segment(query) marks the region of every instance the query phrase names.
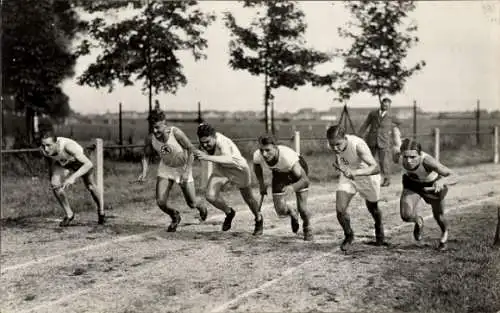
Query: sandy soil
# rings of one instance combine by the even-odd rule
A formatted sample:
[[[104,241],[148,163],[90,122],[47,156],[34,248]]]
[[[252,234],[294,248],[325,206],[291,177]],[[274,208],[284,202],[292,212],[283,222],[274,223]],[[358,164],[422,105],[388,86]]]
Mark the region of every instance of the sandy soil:
[[[108,226],[97,226],[93,213],[79,214],[77,226],[61,229],[53,219],[29,219],[3,225],[1,253],[2,260],[1,311],[5,313],[16,312],[226,312],[313,312],[392,311],[391,307],[368,305],[362,288],[379,283],[382,293],[387,286],[380,282],[385,263],[394,261],[394,256],[400,256],[401,267],[405,267],[405,254],[417,249],[419,254],[427,257],[440,254],[432,249],[440,233],[432,218],[426,219],[425,239],[416,245],[412,237],[412,225],[404,225],[399,216],[399,179],[395,177],[391,186],[382,190],[387,202],[380,203],[384,213],[386,232],[392,244],[389,248],[372,246],[365,243],[373,239],[373,221],[357,195],[351,205],[352,221],[356,236],[354,251],[347,256],[338,249],[343,234],[334,213],[334,185],[313,188],[310,200],[315,236],[315,242],[305,242],[291,232],[288,219],[282,220],[277,218],[269,198],[264,205],[265,227],[264,236],[257,238],[250,236],[253,228],[252,216],[239,199],[235,208],[238,212],[230,232],[224,233],[220,231],[223,216],[214,208],[210,209],[210,217],[205,223],[200,223],[195,212],[183,209],[183,220],[176,233],[166,233],[164,227],[168,219],[155,207],[123,207],[112,211]],[[465,224],[457,217],[467,212],[489,207],[485,204],[498,202],[500,191],[497,186],[500,175],[500,166],[484,165],[456,170],[464,179],[449,192],[449,215],[453,216],[450,249],[454,246],[453,236]],[[395,286],[403,288],[412,282],[401,279],[390,282]],[[431,209],[426,209],[422,215],[430,217]]]

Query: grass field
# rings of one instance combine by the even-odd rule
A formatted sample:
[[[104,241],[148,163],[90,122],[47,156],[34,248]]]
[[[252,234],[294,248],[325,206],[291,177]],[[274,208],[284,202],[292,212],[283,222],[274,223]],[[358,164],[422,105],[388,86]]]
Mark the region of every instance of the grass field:
[[[0,288],[1,312],[51,312],[115,312],[119,313],[188,312],[446,312],[464,312],[493,313],[500,310],[500,251],[491,248],[496,220],[497,205],[500,198],[500,168],[496,165],[479,165],[455,169],[460,176],[459,184],[449,190],[447,214],[451,228],[448,252],[434,251],[439,232],[428,207],[421,210],[426,222],[424,240],[417,243],[412,240],[412,225],[403,224],[399,216],[399,194],[401,186],[396,175],[393,179],[394,184],[383,190],[384,200],[381,204],[390,247],[375,247],[368,244],[373,238],[373,221],[357,195],[351,207],[352,223],[357,238],[353,250],[347,256],[338,249],[343,234],[335,218],[334,199],[335,182],[316,184],[312,188],[309,202],[313,217],[314,242],[305,242],[289,230],[289,221],[276,218],[270,199],[266,199],[263,209],[265,224],[264,237],[252,237],[252,217],[235,192],[228,192],[228,198],[238,212],[230,232],[220,232],[223,216],[212,207],[209,211],[209,220],[200,224],[195,211],[187,209],[180,198],[173,201],[183,215],[183,220],[176,233],[165,233],[165,226],[169,219],[155,207],[151,179],[144,185],[129,184],[118,176],[107,179],[115,189],[122,189],[124,199],[109,212],[109,225],[97,226],[95,212],[82,211],[78,214],[75,226],[61,229],[54,218],[34,217],[2,221],[2,284]],[[46,205],[38,198],[37,206]]]

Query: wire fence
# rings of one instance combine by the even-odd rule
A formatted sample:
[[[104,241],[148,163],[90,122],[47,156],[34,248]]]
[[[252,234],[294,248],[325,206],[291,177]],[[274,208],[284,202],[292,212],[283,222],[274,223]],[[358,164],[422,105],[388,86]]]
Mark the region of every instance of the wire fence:
[[[445,163],[456,166],[493,162],[498,149],[495,145],[495,133],[494,128],[478,132],[464,131],[454,131],[440,132],[437,140],[435,130],[425,133],[417,133],[416,137],[422,145],[423,150],[435,155],[437,146],[440,159]],[[25,148],[21,149],[2,149],[2,176],[37,176],[44,172],[45,165],[40,150],[36,148]],[[139,163],[142,155],[143,144],[137,144],[119,145],[107,142],[104,146],[104,158],[107,164],[122,163]],[[327,138],[311,134],[314,130],[305,130],[296,130],[300,135],[300,150],[301,154],[313,160],[322,159],[331,154],[327,147]],[[256,138],[247,137],[233,139],[244,156],[250,161],[253,153],[258,147]],[[297,144],[294,140],[294,132],[290,135],[278,137],[278,142],[295,148]],[[95,148],[94,144],[87,142],[82,144],[90,155]],[[194,140],[192,144],[199,145]],[[152,161],[158,161],[158,157]],[[435,140],[439,141],[437,145]]]
[[[60,210],[52,194],[47,164],[39,149],[35,148],[11,149],[2,150],[2,177],[1,218],[15,218],[33,216],[60,214]],[[154,184],[152,179],[140,186],[130,183],[135,181],[141,172],[142,144],[118,145],[108,141],[103,148],[103,186],[105,193],[105,203],[111,203],[115,206],[128,205],[135,202],[139,206],[143,206],[150,201],[150,205],[154,205]],[[417,134],[417,138],[425,151],[433,155],[439,154],[440,160],[446,165],[455,167],[485,163],[498,163],[498,127],[476,133],[477,132],[455,131],[448,132],[438,131],[430,131]],[[306,130],[296,130],[300,136],[282,135],[278,137],[278,142],[296,149],[298,148],[308,163],[310,171],[309,178],[314,185],[335,181],[340,174],[332,168],[333,155],[327,146],[327,138],[313,134],[306,126]],[[93,204],[84,188],[83,184],[79,183],[68,190],[68,196],[75,205],[75,212],[93,209]],[[251,162],[253,153],[258,147],[257,139],[249,137],[234,139],[242,154]],[[195,162],[193,166],[193,174],[197,191],[201,196],[204,192],[207,170],[201,162]],[[88,155],[92,157],[95,147],[91,142],[83,142]],[[391,164],[393,172],[400,172],[400,165]],[[180,190],[174,189],[172,196],[181,197]],[[154,177],[154,164],[149,173],[149,177]],[[158,158],[151,163],[158,163]],[[253,176],[254,187],[256,180]]]

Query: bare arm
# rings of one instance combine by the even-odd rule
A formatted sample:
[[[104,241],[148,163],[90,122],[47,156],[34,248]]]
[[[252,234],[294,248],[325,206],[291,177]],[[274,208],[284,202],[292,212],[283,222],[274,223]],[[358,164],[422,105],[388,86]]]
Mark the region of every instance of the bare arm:
[[[221,155],[208,155],[208,154],[203,157],[204,160],[224,165],[236,165],[240,164],[238,163],[233,160],[232,153],[229,148],[230,147],[225,147],[224,145],[220,147],[221,153]]]
[[[68,179],[74,181],[82,176],[86,174],[93,168],[93,164],[91,160],[84,154],[82,147],[72,142],[66,144],[64,148],[67,153],[75,158],[78,162],[82,163],[79,169],[69,176]]]
[[[146,178],[148,170],[149,164],[148,160],[154,155],[154,150],[152,147],[151,135],[148,135],[145,140],[145,143],[143,152],[143,156],[141,162],[141,175],[139,176],[139,180],[142,180]]]
[[[366,144],[362,144],[364,145],[358,145],[356,149],[358,155],[362,161],[366,163],[369,167],[353,170],[352,172],[353,176],[368,176],[378,174],[380,173],[380,169],[369,148]]]
[[[254,167],[254,172],[258,181],[260,187],[264,185],[264,179],[262,166],[259,164],[254,164],[253,169]]]
[[[456,174],[449,168],[446,166],[442,164],[434,158],[430,156],[424,159],[423,164],[425,168],[429,171],[435,171],[439,176],[438,180],[445,185],[453,185],[457,183],[458,181]]]
[[[186,168],[192,167],[192,165],[194,161],[194,155],[193,153],[196,148],[194,146],[183,131],[176,127],[172,128],[173,133],[176,139],[179,143],[188,153],[188,158],[186,166]]]
[[[309,180],[307,176],[307,175],[302,167],[299,162],[296,162],[293,166],[291,171],[292,175],[293,176],[297,179],[298,179],[295,183],[291,184],[292,187],[295,192],[297,192],[309,186]]]

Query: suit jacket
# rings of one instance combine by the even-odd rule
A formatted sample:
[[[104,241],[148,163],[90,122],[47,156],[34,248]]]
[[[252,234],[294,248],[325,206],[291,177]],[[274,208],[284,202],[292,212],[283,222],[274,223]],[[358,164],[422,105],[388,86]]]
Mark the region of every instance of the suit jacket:
[[[382,118],[379,113],[379,109],[372,111],[368,114],[367,118],[360,128],[359,135],[360,137],[364,137],[367,143],[369,147],[374,148],[387,148],[391,146],[392,137],[392,133],[393,127],[399,126],[400,122],[397,118],[392,116],[390,111],[387,111],[385,115]],[[368,135],[364,136],[365,132],[369,128]]]

